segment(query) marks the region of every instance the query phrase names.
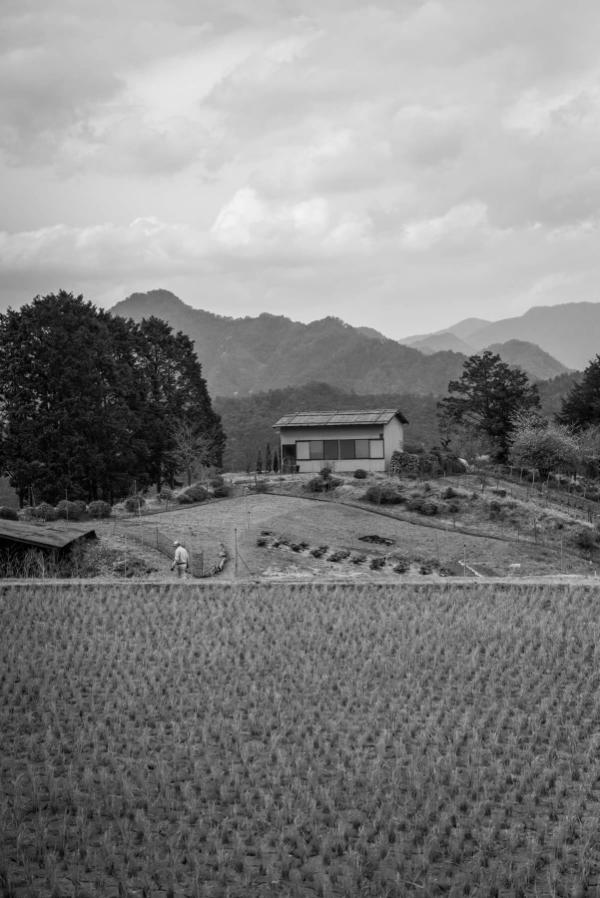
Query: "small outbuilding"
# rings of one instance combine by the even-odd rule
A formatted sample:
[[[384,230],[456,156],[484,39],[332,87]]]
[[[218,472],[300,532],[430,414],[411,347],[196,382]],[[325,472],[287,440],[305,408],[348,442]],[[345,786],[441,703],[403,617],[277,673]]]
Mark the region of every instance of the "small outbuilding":
[[[332,411],[307,411],[284,415],[273,426],[280,436],[280,455],[283,472],[316,473],[326,466],[337,472],[349,472],[360,468],[373,472],[383,472],[388,470],[393,452],[403,450],[404,435],[403,426],[409,422],[398,409],[379,409],[336,410]]]
[[[89,524],[61,521],[63,522],[33,523],[0,519],[0,549],[21,550],[30,548],[51,551],[62,551],[77,540],[95,538],[95,528]]]

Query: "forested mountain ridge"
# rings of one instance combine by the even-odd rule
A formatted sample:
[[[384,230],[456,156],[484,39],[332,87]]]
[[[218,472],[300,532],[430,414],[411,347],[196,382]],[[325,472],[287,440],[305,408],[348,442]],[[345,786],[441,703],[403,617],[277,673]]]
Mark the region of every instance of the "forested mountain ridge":
[[[253,318],[228,318],[188,306],[167,290],[154,290],[147,293],[135,293],[111,309],[112,314],[139,320],[152,316],[166,320],[175,331],[182,331],[192,340],[211,393],[222,396],[242,394],[319,381],[360,393],[409,392],[418,394],[443,393],[449,381],[459,375],[465,356],[452,352],[441,352],[426,356],[420,352],[369,330],[353,327],[336,318],[331,317],[305,324],[265,313]]]

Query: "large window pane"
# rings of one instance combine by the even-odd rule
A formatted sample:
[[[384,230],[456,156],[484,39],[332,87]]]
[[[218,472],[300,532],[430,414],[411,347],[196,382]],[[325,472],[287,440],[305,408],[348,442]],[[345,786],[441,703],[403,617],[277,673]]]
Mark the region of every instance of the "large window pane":
[[[309,444],[310,450],[310,460],[323,460],[323,440],[311,440]]]
[[[355,450],[355,439],[345,439],[339,441],[340,447],[340,459],[356,459]]]
[[[324,451],[324,458],[327,460],[336,460],[339,458],[338,447],[338,440],[325,440],[323,445]]]
[[[358,439],[355,441],[356,453],[356,459],[369,458],[369,439]]]
[[[307,460],[310,458],[309,445],[309,441],[298,441],[296,444],[296,456],[297,460]]]
[[[383,440],[370,440],[370,458],[384,458],[384,447]]]

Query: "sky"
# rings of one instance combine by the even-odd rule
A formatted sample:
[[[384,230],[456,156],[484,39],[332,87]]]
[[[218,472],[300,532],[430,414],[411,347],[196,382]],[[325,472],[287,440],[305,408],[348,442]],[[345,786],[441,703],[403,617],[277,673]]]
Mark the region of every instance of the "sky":
[[[532,306],[599,300],[600,144],[600,4],[595,0],[299,0],[52,0],[4,0],[0,7],[0,311],[63,288],[107,308],[136,291],[170,289],[189,305],[234,317],[272,313],[307,322],[333,314],[353,325],[373,327],[394,338],[441,329],[467,316],[494,320],[521,314]]]

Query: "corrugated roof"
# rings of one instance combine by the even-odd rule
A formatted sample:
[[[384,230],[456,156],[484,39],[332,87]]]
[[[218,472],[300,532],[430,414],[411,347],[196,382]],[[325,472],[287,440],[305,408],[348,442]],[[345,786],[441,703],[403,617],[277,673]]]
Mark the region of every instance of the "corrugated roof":
[[[37,522],[33,523],[0,519],[0,540],[32,545],[42,548],[59,549],[63,548],[72,542],[83,537],[95,536],[95,528],[88,524],[62,521],[58,522]]]
[[[299,412],[282,416],[273,426],[277,428],[288,427],[319,427],[386,424],[395,416],[403,423],[408,423],[403,414],[398,409],[388,408],[386,409],[361,409]]]

